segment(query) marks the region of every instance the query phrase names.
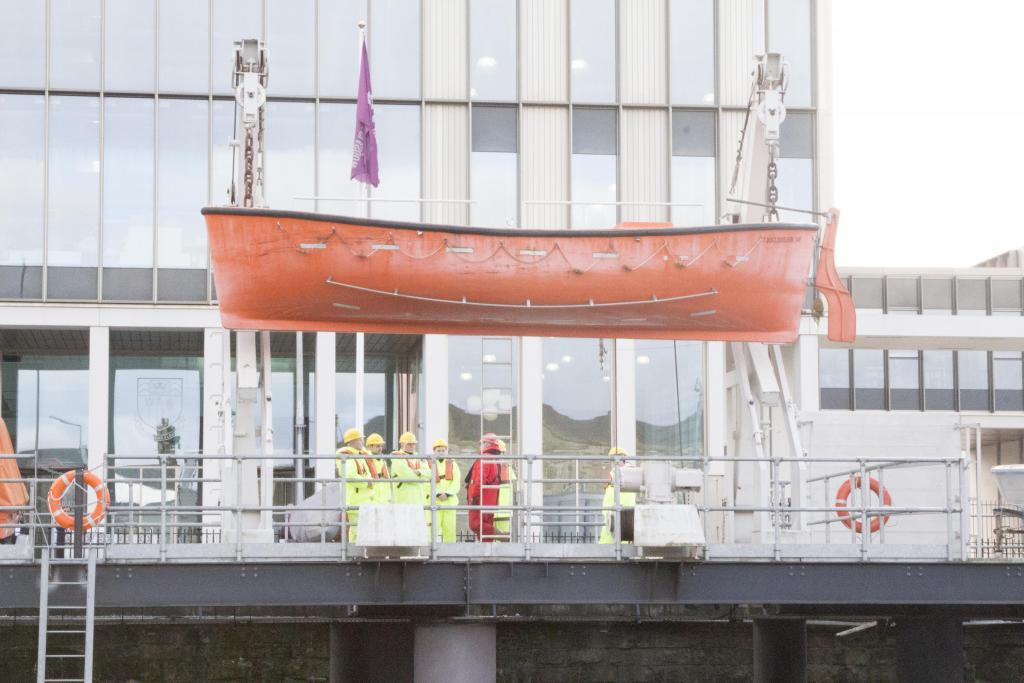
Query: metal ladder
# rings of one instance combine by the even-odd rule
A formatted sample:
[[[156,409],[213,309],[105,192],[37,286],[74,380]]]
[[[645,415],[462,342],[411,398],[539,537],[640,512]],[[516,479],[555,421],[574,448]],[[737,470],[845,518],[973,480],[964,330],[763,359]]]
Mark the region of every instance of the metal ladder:
[[[93,674],[93,648],[94,636],[96,557],[94,549],[88,549],[84,558],[53,558],[54,549],[44,547],[41,560],[37,668],[37,682],[54,681],[79,681],[91,683]]]

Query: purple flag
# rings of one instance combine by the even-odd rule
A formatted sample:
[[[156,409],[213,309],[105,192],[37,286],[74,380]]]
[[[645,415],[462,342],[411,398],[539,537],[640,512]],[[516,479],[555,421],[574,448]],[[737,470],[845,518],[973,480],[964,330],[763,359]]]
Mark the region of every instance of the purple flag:
[[[377,148],[372,101],[372,90],[365,38],[362,46],[356,117],[356,123],[352,162],[351,178],[375,187],[379,186]]]

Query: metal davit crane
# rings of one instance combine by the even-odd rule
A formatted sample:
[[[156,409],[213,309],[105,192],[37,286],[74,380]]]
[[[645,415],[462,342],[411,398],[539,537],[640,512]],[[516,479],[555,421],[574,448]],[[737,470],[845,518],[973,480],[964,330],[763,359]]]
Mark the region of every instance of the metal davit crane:
[[[785,120],[786,63],[778,53],[758,56],[728,200],[738,209],[720,225],[686,229],[658,223],[628,223],[595,230],[496,229],[388,221],[263,208],[263,146],[268,58],[262,42],[248,39],[235,44],[234,79],[241,129],[231,206],[204,208],[223,325],[237,331],[236,424],[224,427],[223,452],[264,453],[264,475],[258,478],[256,461],[224,461],[224,501],[239,508],[271,504],[272,454],[269,332],[261,331],[262,364],[256,362],[256,329],[433,334],[487,334],[713,340],[730,342],[734,368],[749,414],[750,441],[755,458],[767,463],[760,417],[761,404],[780,406],[784,414],[792,457],[805,455],[779,344],[795,341],[811,276],[828,303],[830,338],[849,342],[854,336],[854,312],[849,295],[835,271],[832,252],[839,213],[802,211],[826,219],[824,238],[814,223],[780,223],[777,185],[781,126]],[[621,490],[639,492],[635,529],[635,545],[660,556],[701,547],[705,541],[696,506],[678,503],[679,493],[701,489],[701,471],[653,461],[622,470]],[[378,504],[380,518],[360,513],[360,546],[412,548],[425,542],[423,515]],[[761,465],[757,486],[761,508],[803,495],[803,469],[794,461],[787,490],[768,490],[780,479]],[[271,532],[270,514],[239,512],[225,526],[230,539],[252,534],[267,541]],[[773,527],[769,513],[759,512],[759,529]],[[260,404],[262,434],[256,435],[256,404]]]

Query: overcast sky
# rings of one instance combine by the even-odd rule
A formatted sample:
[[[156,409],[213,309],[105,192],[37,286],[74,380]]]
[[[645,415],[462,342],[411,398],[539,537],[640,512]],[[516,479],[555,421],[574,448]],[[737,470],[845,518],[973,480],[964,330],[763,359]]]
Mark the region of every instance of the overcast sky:
[[[1005,0],[837,0],[832,4],[835,125],[835,195],[842,217],[837,254],[838,263],[849,266],[968,266],[1024,243],[1024,222],[1020,202],[1024,193],[1024,2]]]

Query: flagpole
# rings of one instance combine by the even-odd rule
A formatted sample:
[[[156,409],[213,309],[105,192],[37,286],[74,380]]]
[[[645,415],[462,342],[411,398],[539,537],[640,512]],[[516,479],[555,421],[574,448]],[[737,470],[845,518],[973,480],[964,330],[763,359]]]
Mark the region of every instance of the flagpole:
[[[359,31],[360,39],[357,48],[357,64],[361,64],[363,48],[366,43],[366,20],[360,20],[357,24]],[[361,190],[361,200],[369,200],[369,194],[368,183],[359,183]],[[370,205],[368,201],[363,201],[362,209],[364,210],[366,217],[370,217]]]

